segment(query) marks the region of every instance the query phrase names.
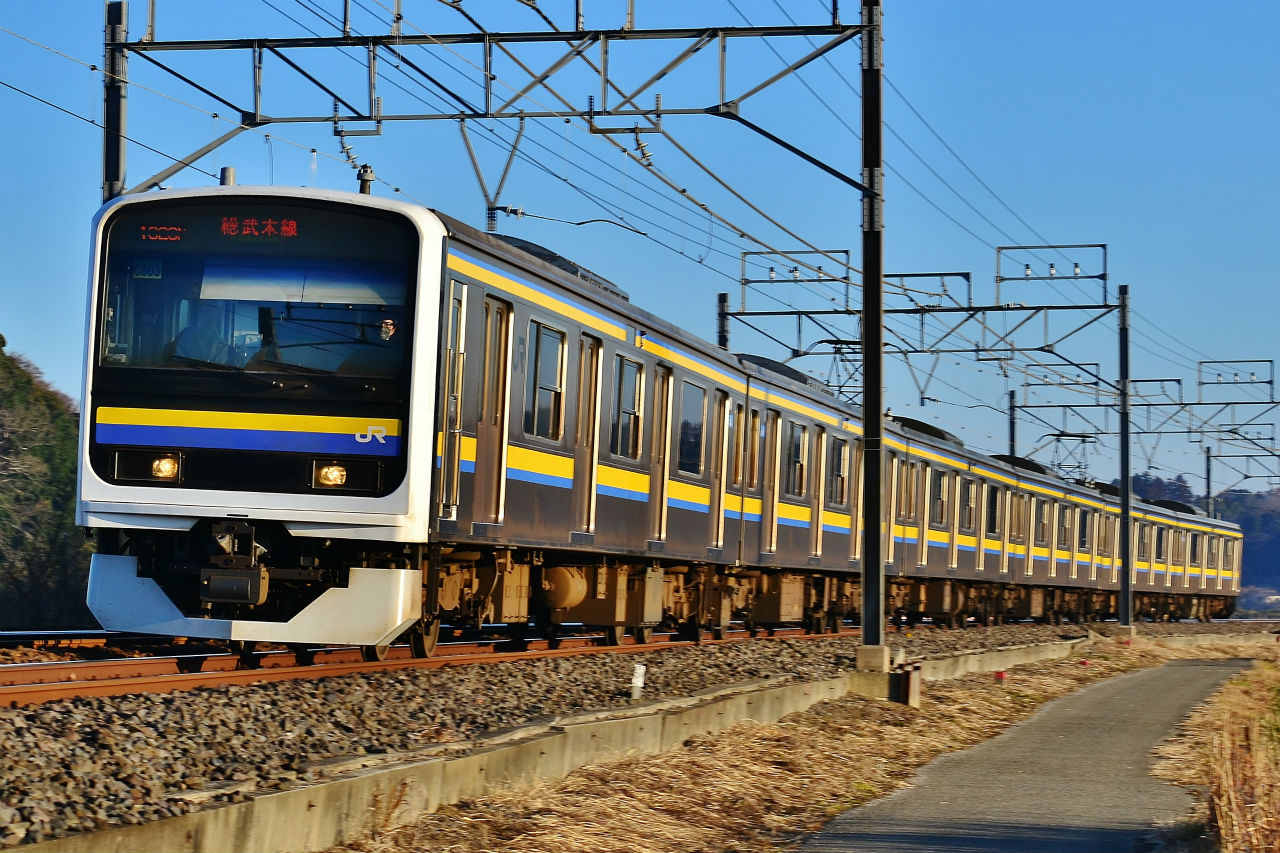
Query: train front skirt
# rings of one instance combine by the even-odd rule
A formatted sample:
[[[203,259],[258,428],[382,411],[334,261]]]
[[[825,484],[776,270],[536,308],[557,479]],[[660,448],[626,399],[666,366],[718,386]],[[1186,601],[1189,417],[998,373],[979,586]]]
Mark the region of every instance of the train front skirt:
[[[138,577],[136,557],[94,554],[91,561],[87,600],[89,607],[104,629],[174,636],[286,643],[335,643],[377,646],[389,644],[421,616],[422,578],[420,570],[349,568],[349,586],[326,589],[316,600],[287,622],[194,618],[184,616],[153,579]]]

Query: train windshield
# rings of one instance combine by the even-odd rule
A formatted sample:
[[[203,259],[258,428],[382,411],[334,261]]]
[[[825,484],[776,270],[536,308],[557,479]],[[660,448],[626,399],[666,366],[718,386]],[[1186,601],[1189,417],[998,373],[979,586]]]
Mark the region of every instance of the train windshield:
[[[232,371],[390,378],[407,376],[417,249],[414,228],[403,218],[356,209],[270,203],[248,197],[237,201],[144,205],[122,211],[108,226],[105,265],[107,279],[100,303],[98,365],[103,368]]]

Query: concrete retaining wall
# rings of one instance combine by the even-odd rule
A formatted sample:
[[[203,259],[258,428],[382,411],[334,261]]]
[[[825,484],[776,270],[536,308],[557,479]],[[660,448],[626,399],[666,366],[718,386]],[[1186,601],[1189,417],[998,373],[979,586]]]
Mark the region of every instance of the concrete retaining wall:
[[[1221,644],[1274,643],[1280,640],[1280,636],[1269,632],[1224,635],[1210,634],[1171,636],[1154,636],[1141,634],[1140,628],[1136,640],[1163,644],[1170,647],[1183,648]]]
[[[885,673],[853,672],[826,681],[798,684],[769,680],[681,699],[650,702],[617,712],[595,713],[497,735],[466,755],[417,756],[394,764],[356,770],[332,781],[278,792],[161,821],[62,838],[19,848],[26,853],[230,853],[237,851],[315,851],[407,823],[443,805],[484,794],[487,790],[542,778],[560,778],[582,765],[629,756],[651,755],[674,748],[693,736],[718,732],[744,720],[772,722],[821,702],[852,694],[887,700],[895,677]],[[919,674],[929,682],[971,673],[1004,670],[1020,664],[1069,656],[1082,640],[964,655],[922,662]],[[1241,637],[1191,636],[1155,640],[1188,646],[1214,642],[1241,642]],[[1247,635],[1249,639],[1275,641],[1273,635]]]
[[[926,681],[939,681],[977,672],[989,672],[1009,669],[1019,665],[1067,657],[1080,645],[1090,641],[1083,639],[1047,644],[1015,647],[993,651],[958,655],[950,657],[920,662],[921,677]]]

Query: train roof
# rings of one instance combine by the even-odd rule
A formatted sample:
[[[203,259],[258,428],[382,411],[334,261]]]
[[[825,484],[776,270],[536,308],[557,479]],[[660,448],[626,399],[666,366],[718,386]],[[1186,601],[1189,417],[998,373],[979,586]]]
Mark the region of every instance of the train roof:
[[[523,265],[554,280],[569,276],[578,287],[579,295],[596,300],[624,314],[644,334],[646,330],[665,335],[682,345],[696,349],[700,357],[715,359],[750,376],[767,375],[768,380],[783,390],[801,394],[836,413],[860,423],[862,419],[861,408],[835,397],[831,389],[788,364],[764,356],[747,353],[730,353],[663,318],[630,302],[628,294],[607,279],[543,246],[520,238],[483,231],[433,210],[452,235],[484,248],[514,264]],[[1003,464],[1018,472],[1017,476],[1052,481],[1068,496],[1074,492],[1082,497],[1089,492],[1099,495],[1118,496],[1119,490],[1099,483],[1071,482],[1036,460],[1005,454],[985,455],[965,448],[961,439],[936,425],[908,417],[888,414],[885,427],[914,444],[961,450],[966,464]],[[1155,501],[1144,504],[1135,500],[1136,505],[1178,514],[1205,516],[1198,508],[1178,502]],[[1216,520],[1225,526],[1234,527],[1231,523]]]

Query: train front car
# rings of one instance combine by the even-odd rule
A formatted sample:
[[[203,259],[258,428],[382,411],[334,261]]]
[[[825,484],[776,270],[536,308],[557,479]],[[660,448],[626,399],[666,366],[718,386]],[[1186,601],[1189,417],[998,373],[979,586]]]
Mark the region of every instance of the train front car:
[[[367,196],[319,191],[227,187],[126,197],[107,206],[97,216],[82,424],[78,523],[98,530],[98,552],[92,559],[88,603],[107,629],[168,635],[293,643],[351,643],[377,649],[422,620],[421,551],[427,532],[443,226],[426,210]]]

